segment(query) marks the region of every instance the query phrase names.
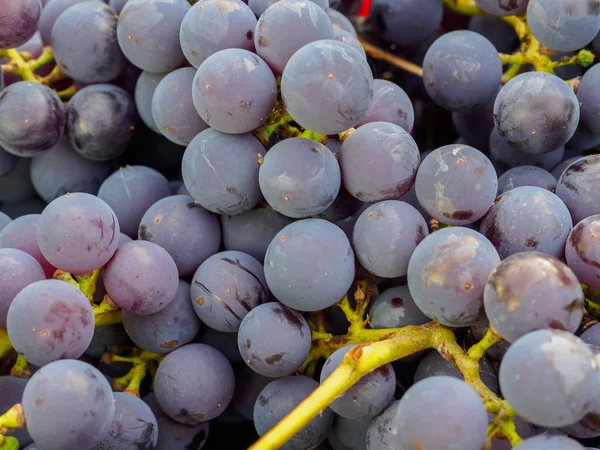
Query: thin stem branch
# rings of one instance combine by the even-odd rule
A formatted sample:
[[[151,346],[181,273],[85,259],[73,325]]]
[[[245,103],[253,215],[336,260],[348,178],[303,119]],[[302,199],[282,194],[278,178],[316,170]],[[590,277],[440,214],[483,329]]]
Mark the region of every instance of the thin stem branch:
[[[422,78],[423,75],[423,71],[421,67],[405,59],[383,50],[369,43],[359,36],[358,38],[364,49],[367,55],[373,58],[387,62],[397,67]]]

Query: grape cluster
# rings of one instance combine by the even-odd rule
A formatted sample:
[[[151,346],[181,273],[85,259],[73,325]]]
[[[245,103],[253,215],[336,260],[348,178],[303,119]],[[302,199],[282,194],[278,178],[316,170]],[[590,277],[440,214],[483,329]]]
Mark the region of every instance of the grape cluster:
[[[600,49],[600,0],[0,0],[0,450],[309,450],[597,450],[600,446],[600,113],[600,65],[592,64]]]

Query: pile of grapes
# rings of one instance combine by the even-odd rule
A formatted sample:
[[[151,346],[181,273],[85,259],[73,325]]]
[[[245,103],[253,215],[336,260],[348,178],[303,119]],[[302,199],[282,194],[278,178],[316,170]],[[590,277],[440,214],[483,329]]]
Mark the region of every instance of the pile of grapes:
[[[600,41],[600,0],[0,0],[0,450],[507,450],[597,450],[600,446],[600,135]]]

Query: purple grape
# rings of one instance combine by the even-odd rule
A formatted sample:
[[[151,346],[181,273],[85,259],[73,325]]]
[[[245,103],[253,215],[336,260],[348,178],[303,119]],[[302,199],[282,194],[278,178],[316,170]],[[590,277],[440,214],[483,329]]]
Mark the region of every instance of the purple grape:
[[[277,86],[275,78],[268,66],[263,60],[250,51],[242,49],[226,49],[213,54],[206,59],[199,68],[193,80],[192,94],[194,106],[202,119],[211,127],[221,132],[233,134],[247,133],[257,128],[267,120],[277,98]]]
[[[3,212],[0,211],[0,233],[12,220],[8,215]]]
[[[368,63],[361,53],[346,44],[333,40],[320,40],[306,45],[293,54],[286,65],[281,82],[281,94],[290,114],[299,125],[317,133],[326,134],[338,134],[358,124],[369,108],[373,95],[373,76]]]
[[[117,14],[121,14],[120,13],[127,2],[129,0],[109,0],[108,3],[115,11]]]
[[[441,24],[444,9],[442,4],[438,1],[432,0],[374,0],[371,7],[371,14],[378,31],[386,40],[403,47],[422,43],[432,36]]]
[[[352,47],[360,53],[366,58],[366,54],[364,49],[362,45],[354,33],[344,30],[340,28],[335,28],[334,26],[333,31],[333,39],[343,43]]]
[[[0,146],[5,150],[19,157],[32,157],[50,149],[58,140],[62,134],[65,123],[65,117],[62,102],[56,93],[48,87],[39,83],[22,81],[13,84],[0,91],[0,116],[5,117],[0,123]]]
[[[574,157],[566,159],[552,169],[551,174],[556,178],[554,179],[559,180],[562,175],[567,168],[573,163],[583,157],[581,156],[574,156]]]
[[[137,118],[133,99],[125,90],[110,84],[96,84],[82,89],[75,94],[69,102],[66,111],[66,129],[71,144],[76,151],[86,158],[96,161],[106,161],[118,157],[126,151],[132,141]]]
[[[493,107],[494,101],[493,100],[471,111],[463,112],[452,112],[452,121],[457,132],[460,137],[464,138],[467,144],[481,151],[489,149],[490,135],[494,127],[493,114]]]
[[[174,299],[178,285],[178,276],[177,267],[171,256],[164,249],[153,243],[141,240],[128,242],[120,246],[104,270],[104,284],[107,292],[113,301],[122,309],[130,313],[144,316],[154,314],[166,308]]]
[[[167,353],[191,342],[198,333],[201,326],[200,321],[195,314],[190,301],[190,285],[183,280],[179,280],[177,291],[173,300],[166,308],[154,314],[145,316],[137,315],[123,311],[123,325],[128,335],[135,344],[145,350],[160,354]]]
[[[600,247],[597,238],[600,232],[600,215],[594,215],[584,219],[575,226],[571,231],[567,240],[565,248],[565,256],[567,264],[577,277],[578,281],[596,289],[600,288]]]
[[[248,366],[260,375],[273,378],[291,375],[299,369],[308,356],[311,346],[311,331],[306,321],[301,314],[278,303],[267,303],[258,306],[248,313],[241,322],[238,333],[238,344],[241,355]],[[269,332],[267,336],[264,331],[265,324],[269,324]]]
[[[512,53],[519,45],[519,40],[512,26],[497,17],[483,16],[473,16],[469,21],[468,30],[479,33],[488,39],[494,46],[498,52],[505,53]],[[490,0],[482,0],[481,3],[484,3]]]
[[[501,258],[505,258],[515,253],[535,250],[546,253],[557,258],[562,258],[567,237],[573,226],[569,211],[563,202],[554,194],[543,188],[530,186],[523,186],[508,191],[498,197],[487,215],[481,223],[480,232],[489,239],[497,250]],[[522,213],[525,206],[526,214]]]
[[[10,173],[16,168],[19,161],[18,157],[0,148],[0,177],[4,177]]]
[[[219,51],[232,48],[239,48],[254,52],[254,32],[257,21],[253,11],[240,0],[216,0],[204,3],[199,7],[191,8],[186,14],[182,22],[179,36],[181,47],[186,58],[191,65],[197,68],[211,55]]]
[[[35,34],[42,9],[42,4],[40,0],[20,0],[18,1],[5,1],[0,4],[0,49],[8,49],[20,46],[29,40]]]
[[[381,413],[394,399],[394,394],[396,387],[396,376],[391,364],[386,364],[363,376],[359,381],[331,403],[329,407],[337,414],[348,419],[355,419],[365,417],[373,417]],[[335,351],[326,361],[321,372],[320,380],[321,384],[331,375],[340,364],[345,356],[354,346],[346,346]]]
[[[255,15],[256,17],[260,17],[268,7],[269,7],[280,0],[248,0],[248,5]]]
[[[534,154],[547,153],[566,143],[574,134],[579,118],[579,103],[571,87],[555,75],[541,72],[528,72],[517,76],[509,81],[500,90],[496,98],[494,106],[494,120],[497,131],[509,144],[526,153]]]
[[[523,441],[514,448],[518,450],[582,450],[589,449],[594,450],[592,447],[584,447],[576,441],[565,436],[549,435],[540,435],[538,436],[531,437]]]
[[[334,155],[327,147],[310,139],[298,138],[290,138],[282,141],[274,145],[266,154],[259,170],[259,180],[261,192],[269,204],[277,211],[286,216],[294,218],[305,218],[322,213],[332,204],[339,192],[341,181],[341,175],[338,163]]]
[[[221,233],[218,221],[216,217],[204,209],[191,196],[177,195],[163,198],[150,207],[142,217],[138,233],[139,239],[152,242],[162,247],[172,256],[181,277],[191,276],[202,263],[209,257],[217,253],[221,240]]]
[[[169,74],[158,74],[144,71],[140,75],[137,81],[134,94],[134,98],[137,110],[142,121],[151,129],[157,133],[161,133],[153,118],[152,105],[153,95],[161,80]]]
[[[400,328],[410,325],[420,325],[431,321],[416,305],[407,286],[397,286],[386,290],[379,295],[376,299],[371,301],[369,312],[369,323],[371,327],[375,329],[392,328]]]
[[[254,36],[254,42],[258,54],[277,74],[281,74],[292,56],[303,47],[311,42],[334,39],[333,25],[324,10],[311,1],[299,0],[285,0],[269,6],[260,16],[256,25]],[[281,36],[287,36],[283,40]]]
[[[196,343],[205,344],[214,348],[221,352],[229,361],[233,365],[243,365],[244,361],[240,354],[237,342],[237,333],[221,332],[213,329],[207,326],[203,326],[200,333],[195,340]]]
[[[21,403],[24,390],[29,380],[24,378],[19,378],[11,376],[0,376],[0,415],[6,412],[16,404]],[[26,428],[10,430],[4,435],[8,437],[13,437],[18,440],[20,445],[27,445],[33,441]]]
[[[159,432],[157,420],[149,406],[144,401],[131,394],[118,392],[113,394],[114,398],[115,410],[114,415],[107,434],[98,445],[89,450],[103,450],[107,449],[124,450],[150,450],[155,448],[157,444]]]
[[[124,69],[126,60],[118,45],[116,33],[117,27],[117,17],[114,10],[103,2],[95,1],[91,2],[86,1],[71,6],[58,16],[52,29],[51,42],[54,57],[58,66],[71,78],[85,84],[104,83],[114,80]]]
[[[36,443],[45,450],[55,450],[91,448],[99,444],[109,430],[115,409],[112,391],[106,378],[94,367],[84,362],[75,360],[63,360],[53,362],[39,369],[30,380],[25,388],[22,401],[28,431]]]
[[[517,187],[526,186],[536,186],[554,192],[557,182],[556,178],[550,173],[543,169],[533,166],[526,165],[522,166],[518,166],[507,171],[498,178],[498,187],[499,195]]]
[[[331,429],[327,437],[327,441],[333,450],[366,450],[366,436],[367,430],[373,419],[369,417],[356,419],[347,419],[341,416],[337,416]]]
[[[35,258],[42,267],[47,276],[52,276],[55,269],[42,254],[37,239],[37,230],[40,214],[28,214],[14,220],[4,227],[0,232],[0,248],[11,248],[21,250]]]
[[[470,229],[459,227],[448,227],[431,234],[418,245],[411,258],[408,269],[408,286],[414,301],[421,311],[430,318],[448,326],[457,327],[474,325],[481,319],[483,312],[483,295],[486,281],[490,273],[499,264],[500,259],[493,245],[482,235]]]
[[[396,400],[389,405],[381,414],[375,417],[367,428],[366,437],[366,450],[390,450],[396,445],[397,439],[397,433],[396,418],[399,404],[399,400]]]
[[[259,261],[264,261],[266,252],[269,245],[272,240],[281,229],[290,224],[293,220],[277,212],[268,204],[259,205],[251,210],[241,214],[235,215],[220,215],[221,231],[225,250],[236,250],[247,254],[254,257]]]
[[[262,436],[274,426],[304,400],[318,387],[318,383],[312,379],[305,376],[288,376],[273,381],[266,386],[259,395],[254,408],[253,419],[257,433]],[[287,442],[282,446],[280,450],[295,450],[313,448],[325,439],[331,427],[335,415],[328,407],[306,425]]]
[[[600,214],[600,201],[596,193],[596,187],[600,181],[600,155],[592,155],[583,157],[572,164],[566,169],[559,179],[556,190],[556,194],[564,203],[567,207],[575,223],[579,222],[588,217],[593,215]]]
[[[464,382],[448,376],[433,376],[414,384],[404,395],[399,403],[396,418],[397,437],[396,445],[400,444],[404,448],[414,448],[435,449],[448,448],[449,443],[463,450],[480,450],[485,442],[488,423],[488,417],[483,403],[478,394],[468,385]],[[436,423],[432,428],[431,423]]]
[[[401,127],[409,133],[412,131],[414,120],[414,109],[410,99],[403,89],[394,83],[387,80],[379,79],[374,79],[374,85],[373,96],[368,110],[360,121],[359,126],[369,123],[376,122],[386,122],[395,124]]]
[[[434,218],[441,222],[453,225],[466,225],[477,221],[487,213],[496,198],[498,186],[498,181],[496,173],[491,162],[484,154],[470,146],[452,144],[441,147],[430,154],[425,158],[418,169],[415,184],[417,198],[422,207]]]
[[[342,29],[351,33],[355,36],[357,36],[357,33],[352,23],[345,15],[333,8],[332,2],[330,2],[330,7],[326,9],[327,14],[329,17],[335,30],[336,29]]]
[[[220,415],[227,407],[232,399],[235,383],[234,372],[225,356],[217,350],[204,344],[189,344],[174,351],[165,357],[157,370],[154,381],[154,389],[158,403],[163,411],[172,419],[182,424],[193,425],[210,420]]]
[[[162,174],[155,170],[145,166],[125,166],[116,171],[103,182],[98,192],[98,197],[106,202],[114,211],[119,223],[122,232],[130,236],[137,236],[139,225],[142,218],[147,209],[159,200],[170,195],[170,189],[168,181]]]
[[[600,126],[596,123],[600,115],[600,110],[597,103],[600,99],[600,91],[598,88],[598,82],[600,75],[599,67],[592,66],[581,79],[577,91],[577,97],[580,103],[580,114],[581,123],[584,124],[589,131],[596,134],[600,133]]]
[[[347,237],[339,227],[322,219],[304,219],[293,223],[282,229],[273,239],[267,250],[265,258],[265,277],[271,291],[280,302],[289,307],[301,311],[317,311],[331,306],[344,296],[350,287],[355,275],[354,255]]]
[[[250,134],[236,135],[225,134],[210,128],[196,136],[186,149],[182,164],[182,172],[184,183],[191,196],[199,202],[201,206],[212,212],[222,214],[238,214],[248,211],[258,204],[261,198],[259,183],[259,157],[265,153],[264,148],[256,138]]]
[[[122,9],[118,19],[117,32],[118,43],[122,51],[130,62],[143,70],[154,73],[165,73],[176,69],[184,63],[185,59],[179,41],[179,31],[184,17],[191,7],[187,0],[129,0]]]
[[[24,288],[38,281],[45,280],[46,278],[43,268],[35,258],[21,250],[9,248],[0,248],[0,329],[6,329],[6,319],[8,310],[16,295]]]
[[[499,16],[522,15],[526,12],[529,0],[476,0],[476,4],[487,13],[494,16]]]
[[[198,268],[194,275],[191,290],[191,301],[196,313],[203,323],[216,330],[224,332],[236,332],[245,315],[260,304],[269,301],[269,293],[264,276],[264,270],[262,264],[252,257],[241,252],[233,251],[226,251],[215,254],[204,261]]]
[[[597,366],[591,350],[584,342],[567,331],[546,329],[541,329],[526,334],[513,343],[504,356],[499,371],[500,386],[504,397],[519,415],[537,425],[548,427],[557,427],[570,425],[582,419],[594,407],[588,393],[597,387]]]
[[[406,275],[410,258],[418,244],[429,234],[427,224],[419,212],[413,207],[407,203],[395,200],[390,200],[377,203],[363,211],[356,222],[353,232],[353,247],[360,263],[370,272],[377,276],[385,278],[393,278]]]
[[[419,150],[413,138],[404,129],[397,125],[383,122],[373,122],[362,126],[352,133],[344,142],[339,154],[341,171],[344,184],[349,193],[361,201],[369,203],[378,201],[398,199],[408,192],[414,182],[420,159]],[[378,173],[377,178],[371,174]]]
[[[37,239],[40,250],[46,259],[55,267],[68,272],[78,274],[88,273],[105,265],[115,253],[119,244],[118,238],[120,231],[119,224],[113,211],[104,201],[92,195],[83,193],[74,193],[61,196],[48,205],[40,216],[37,228]]]
[[[54,24],[58,18],[65,10],[74,5],[88,0],[49,0],[44,6],[41,13],[37,27],[41,35],[44,45],[51,45],[51,35]]]
[[[201,450],[206,442],[209,432],[209,422],[201,423],[193,426],[183,425],[170,419],[162,410],[157,401],[154,393],[148,393],[143,399],[153,412],[157,420],[159,433],[157,444],[154,450]]]
[[[582,118],[579,122],[574,134],[573,135],[566,145],[568,148],[577,151],[584,151],[591,150],[600,145],[600,135],[592,132],[584,122]],[[580,107],[581,109],[585,103],[580,103]]]
[[[321,218],[333,222],[346,218],[357,212],[365,204],[351,195],[343,186],[341,186],[337,196],[332,204],[324,211],[315,218]],[[329,141],[327,145],[330,145]],[[341,150],[341,143],[340,148]]]
[[[247,366],[244,366],[235,372],[236,383],[234,396],[232,400],[231,405],[234,411],[249,420],[253,420],[253,412],[256,401],[261,392],[273,379],[260,375]]]
[[[85,352],[85,355],[97,359],[101,359],[104,353],[108,352],[111,346],[115,345],[126,346],[131,346],[133,343],[127,334],[122,324],[115,324],[95,327],[92,340]],[[98,287],[96,292],[98,294]]]

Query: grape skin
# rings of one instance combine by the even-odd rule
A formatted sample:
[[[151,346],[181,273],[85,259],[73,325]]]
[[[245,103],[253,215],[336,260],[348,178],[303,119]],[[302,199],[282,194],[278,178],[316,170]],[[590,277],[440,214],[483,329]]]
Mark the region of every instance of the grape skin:
[[[19,159],[14,155],[0,148],[0,178],[12,172],[16,167],[19,161]]]
[[[433,35],[442,22],[443,6],[439,1],[433,0],[420,1],[414,0],[374,0],[371,7],[371,15],[374,19],[378,31],[388,40],[400,46],[409,46],[421,43]]]
[[[213,329],[207,326],[203,326],[200,333],[193,342],[205,344],[214,348],[221,352],[229,361],[234,366],[238,365],[244,366],[244,361],[240,354],[237,342],[237,333],[221,332]]]
[[[489,102],[471,111],[463,112],[452,112],[452,122],[459,136],[463,138],[467,144],[481,151],[488,150],[490,145],[490,134],[494,128],[493,111],[494,98]],[[489,155],[491,156],[493,160],[493,155]]]
[[[203,3],[202,8],[191,8],[186,14],[181,24],[179,37],[181,47],[186,58],[193,67],[198,68],[211,55],[219,51],[231,48],[239,48],[254,52],[254,32],[257,21],[253,11],[240,0],[215,0]]]
[[[51,35],[54,24],[58,18],[65,10],[74,5],[88,0],[50,0],[43,6],[38,23],[37,28],[45,45],[51,45]]]
[[[0,211],[0,233],[12,220],[8,215]]]
[[[333,39],[346,44],[354,48],[362,54],[366,59],[366,54],[364,49],[354,33],[343,29],[333,27]]]
[[[400,400],[395,400],[379,415],[374,418],[369,426],[368,426],[366,434],[366,450],[388,450],[395,447],[397,440],[397,434],[396,417]]]
[[[24,390],[29,380],[25,378],[19,378],[11,376],[0,376],[0,414],[3,414],[15,405],[21,402]],[[10,436],[14,437],[18,440],[20,445],[27,445],[33,441],[26,428],[23,429],[9,429],[5,436]]]
[[[580,282],[585,284],[590,287],[596,289],[600,288],[600,249],[597,242],[596,237],[600,230],[600,215],[594,215],[584,219],[575,226],[571,231],[567,240],[565,248],[565,256],[567,264],[573,271]]]
[[[252,422],[254,406],[259,395],[262,391],[273,379],[260,375],[246,365],[240,368],[236,368],[236,385],[234,395],[231,404],[233,411]]]
[[[338,194],[341,183],[341,175],[338,163],[332,152],[322,144],[308,139],[300,138],[291,138],[274,145],[266,154],[259,170],[259,182],[262,194],[270,205],[277,211],[286,216],[294,218],[305,218],[322,213],[333,203]]]
[[[393,123],[400,126],[409,133],[411,132],[414,124],[414,109],[411,100],[403,89],[394,83],[387,80],[379,79],[374,79],[374,87],[373,96],[368,110],[360,121],[359,126],[369,123],[376,122],[384,122]]]
[[[558,182],[556,190],[556,195],[562,200],[569,210],[574,222],[577,223],[590,216],[600,214],[600,201],[598,197],[595,193],[600,177],[600,155],[590,155],[579,159],[568,167],[561,176]]]
[[[108,3],[115,11],[117,14],[121,14],[120,13],[127,2],[129,0],[109,0]]]
[[[497,16],[523,15],[527,9],[528,0],[476,0],[476,4],[483,10],[489,14]]]
[[[367,450],[366,443],[366,432],[372,420],[370,417],[357,419],[347,419],[341,416],[337,416],[332,427],[327,436],[327,441],[333,450]]]
[[[355,126],[367,112],[373,96],[373,78],[371,70],[365,58],[355,49],[343,43],[333,40],[320,40],[306,45],[299,50],[289,59],[282,76],[281,87],[282,98],[294,120],[303,127],[317,133],[326,134],[336,134]]]
[[[238,346],[243,359],[250,368],[262,376],[275,378],[293,374],[301,366],[308,356],[311,346],[311,331],[306,321],[301,314],[278,303],[267,303],[258,306],[248,313],[241,322],[238,333]],[[264,332],[264,325],[269,323],[269,333],[267,337]]]
[[[55,450],[91,448],[99,444],[108,431],[114,415],[115,406],[111,388],[105,377],[94,367],[81,361],[71,360],[62,360],[53,362],[39,369],[29,381],[24,391],[22,403],[28,430],[36,443],[45,450]]]
[[[534,186],[543,188],[552,192],[556,189],[557,181],[553,175],[543,169],[533,166],[523,165],[510,169],[500,176],[498,180],[498,188],[499,194],[501,194],[517,187],[526,186]]]
[[[20,46],[29,40],[35,34],[42,9],[42,5],[40,0],[21,0],[17,1],[9,1],[3,2],[0,6],[0,49],[8,49]]]
[[[512,26],[496,17],[482,16],[473,16],[469,21],[468,28],[469,30],[480,34],[487,38],[494,46],[498,52],[505,53],[512,53],[519,45],[518,38]],[[485,3],[483,0],[479,3]]]
[[[600,90],[598,87],[600,76],[600,67],[592,66],[584,75],[581,79],[577,92],[577,97],[580,103],[580,121],[592,132],[597,134],[600,133],[600,126],[597,122],[600,117],[600,107],[598,106],[600,102]]]
[[[523,441],[514,448],[517,450],[584,450],[587,448],[593,450],[590,446],[585,448],[576,441],[565,436],[546,435],[537,436],[531,437]]]
[[[352,23],[345,15],[334,9],[330,7],[330,8],[326,9],[327,14],[329,17],[334,29],[338,28],[342,29],[351,33],[355,36],[357,36],[356,31]],[[249,4],[250,3],[254,0],[250,0]]]
[[[566,145],[571,149],[577,151],[583,151],[590,150],[600,145],[600,135],[592,132],[587,126],[581,117],[580,123],[579,122],[575,132],[571,138]],[[580,108],[582,107],[584,102],[580,101]]]
[[[161,80],[169,74],[158,74],[144,71],[140,74],[135,87],[134,98],[138,114],[144,123],[151,129],[157,133],[161,133],[153,118],[152,105],[153,95]]]
[[[407,286],[397,286],[388,289],[383,292],[375,299],[371,299],[369,314],[370,318],[369,323],[371,327],[375,329],[392,328],[401,328],[408,325],[419,325],[424,324],[430,321],[416,305]]]
[[[189,344],[170,353],[161,363],[156,373],[154,381],[154,391],[158,402],[162,410],[172,419],[184,425],[196,425],[210,420],[220,415],[227,407],[232,399],[235,383],[234,372],[225,356],[217,350],[204,344]]]
[[[126,60],[120,49],[116,38],[117,18],[114,9],[99,1],[86,1],[74,5],[65,10],[56,20],[52,28],[51,43],[54,57],[57,64],[68,76],[82,83],[88,84],[97,83],[105,83],[115,79],[124,69]]]

